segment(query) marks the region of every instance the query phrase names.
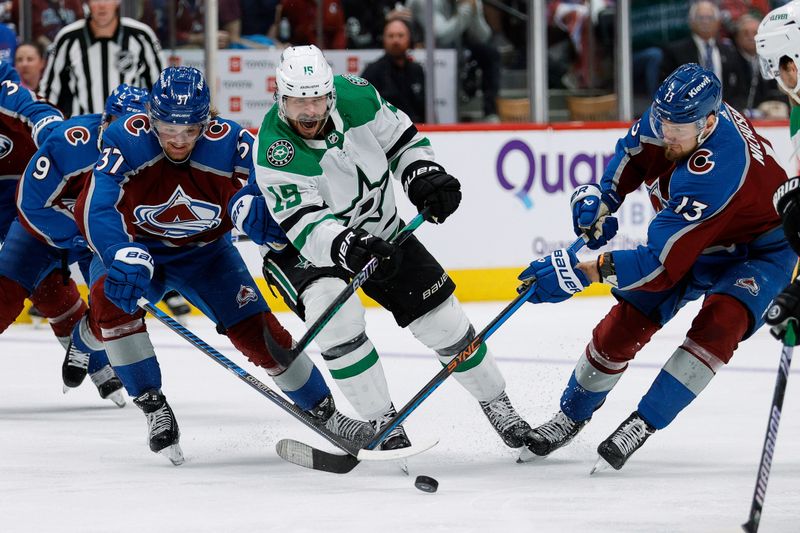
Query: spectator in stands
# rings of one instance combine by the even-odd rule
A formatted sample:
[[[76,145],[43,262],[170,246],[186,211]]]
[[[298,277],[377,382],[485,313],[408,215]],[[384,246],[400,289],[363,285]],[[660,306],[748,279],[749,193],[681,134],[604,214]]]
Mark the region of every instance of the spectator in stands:
[[[317,33],[317,0],[281,0],[280,17],[288,21],[289,27],[288,41],[293,45],[300,45],[313,44],[322,49],[344,49],[347,45],[344,17],[344,11],[341,0],[323,0],[322,29],[322,43],[318,42]]]
[[[192,48],[203,47],[206,39],[204,31],[205,23],[205,5],[204,0],[174,0],[176,35],[172,38],[169,27],[171,2],[167,0],[144,0],[142,20],[148,25],[154,28],[159,39],[173,47]],[[230,48],[233,42],[238,47],[243,47],[244,43],[240,43],[241,39],[242,9],[239,0],[218,0],[218,21],[217,44],[220,49]]]
[[[46,48],[53,42],[57,33],[65,26],[83,18],[83,0],[32,0],[30,3],[31,7],[32,27],[32,39]],[[19,0],[14,0],[14,20],[19,20]]]
[[[280,44],[278,37],[278,27],[276,23],[276,9],[280,3],[280,0],[241,0],[241,12],[245,15],[241,21],[241,29],[242,39],[245,40],[258,43],[264,46],[275,46]]]
[[[788,118],[789,110],[785,95],[780,91],[775,80],[766,80],[761,76],[758,56],[756,50],[755,37],[760,23],[760,19],[750,14],[742,14],[736,22],[734,30],[734,42],[740,60],[742,72],[745,80],[744,86],[746,90],[743,111],[753,118]]]
[[[690,5],[688,18],[689,26],[692,33],[689,38],[668,43],[663,47],[664,53],[661,69],[663,79],[681,65],[687,63],[697,63],[715,73],[722,83],[725,100],[738,109],[742,109],[745,103],[747,87],[744,86],[747,80],[743,79],[740,61],[735,49],[732,44],[719,38],[721,19],[720,11],[716,4],[708,0],[700,0]]]
[[[46,63],[45,57],[46,53],[44,48],[40,42],[26,41],[18,46],[15,55],[14,65],[20,77],[23,86],[36,92],[38,91],[39,85]]]
[[[121,83],[150,88],[161,72],[163,63],[160,44],[152,30],[147,25],[127,17],[119,17],[119,0],[88,0],[89,16],[65,27],[57,34],[41,81],[40,92],[42,96],[59,107],[66,116],[103,112],[106,97]]]
[[[361,0],[342,0],[344,12],[348,48],[355,49],[383,48],[383,34],[386,21],[401,18],[410,23],[411,19],[411,12],[395,0],[376,0],[368,2]]]
[[[484,116],[483,120],[489,122],[499,122],[496,101],[499,92],[500,76],[500,58],[498,50],[491,42],[491,30],[483,15],[482,0],[457,0],[453,3],[448,0],[433,0],[434,26],[437,47],[448,48],[457,48],[464,46],[475,60],[482,73],[483,110]],[[414,22],[424,27],[425,0],[408,0],[407,7],[411,10]]]
[[[404,20],[398,18],[387,22],[383,31],[383,46],[385,53],[381,58],[367,66],[362,75],[376,87],[383,98],[407,114],[414,123],[425,122],[425,90],[424,71],[420,65],[412,61],[408,54],[412,46],[410,25]]]

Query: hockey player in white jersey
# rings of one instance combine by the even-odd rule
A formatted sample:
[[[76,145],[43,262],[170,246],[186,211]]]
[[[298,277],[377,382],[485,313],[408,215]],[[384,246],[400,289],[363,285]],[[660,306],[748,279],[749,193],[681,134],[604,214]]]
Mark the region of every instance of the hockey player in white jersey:
[[[247,231],[256,242],[262,241],[254,224],[265,204],[291,242],[281,253],[267,253],[264,263],[265,278],[278,289],[287,303],[310,326],[374,254],[382,259],[380,268],[362,285],[363,291],[392,313],[399,326],[408,327],[418,340],[435,351],[443,365],[466,347],[476,334],[454,293],[455,285],[441,266],[413,235],[398,248],[388,242],[403,225],[396,210],[392,174],[400,181],[410,200],[420,211],[427,206],[429,222],[441,224],[456,210],[461,200],[460,183],[437,163],[428,139],[420,135],[407,116],[382,98],[366,80],[355,76],[334,76],[321,51],[314,46],[287,47],[276,70],[277,102],[263,120],[254,149],[258,190],[239,194],[235,225]],[[357,297],[350,297],[316,338],[333,378],[358,413],[380,430],[395,413],[380,360],[365,330],[365,311]],[[530,429],[512,406],[505,392],[505,382],[490,350],[484,345],[456,370],[455,377],[478,401],[490,422],[508,447],[521,448]],[[401,425],[381,443],[382,450],[409,446],[409,441]]]

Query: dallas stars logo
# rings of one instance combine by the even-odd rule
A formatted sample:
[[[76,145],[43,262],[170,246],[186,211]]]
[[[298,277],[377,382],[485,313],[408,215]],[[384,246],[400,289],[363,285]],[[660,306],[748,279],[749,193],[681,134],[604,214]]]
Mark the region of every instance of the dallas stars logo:
[[[342,77],[349,82],[355,85],[360,86],[366,86],[370,83],[367,80],[358,76],[350,74],[346,74]]]
[[[268,161],[272,166],[281,167],[286,165],[293,159],[295,151],[293,145],[287,140],[282,139],[272,143],[267,150],[266,156]]]
[[[327,139],[330,144],[335,145],[337,144],[339,140],[339,135],[334,131],[328,135]]]
[[[298,262],[295,266],[295,268],[305,270],[313,266],[313,264],[302,256],[298,254]]]

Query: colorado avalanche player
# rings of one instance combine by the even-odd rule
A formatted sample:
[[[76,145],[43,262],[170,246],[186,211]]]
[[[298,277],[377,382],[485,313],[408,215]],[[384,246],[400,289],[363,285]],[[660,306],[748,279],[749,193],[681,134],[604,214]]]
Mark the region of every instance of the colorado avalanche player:
[[[12,246],[16,253],[6,258],[14,275],[9,277],[27,288],[34,286],[43,273],[63,265],[77,262],[84,277],[88,280],[92,255],[79,231],[74,219],[74,202],[83,189],[98,159],[103,131],[112,122],[121,116],[144,111],[148,95],[147,90],[122,84],[107,98],[103,114],[91,114],[74,117],[62,123],[35,153],[20,182],[17,193],[17,205],[20,219],[13,224],[23,226],[27,232],[13,226],[5,246]],[[121,391],[122,385],[110,365],[98,331],[92,332],[86,311],[79,323],[74,326],[62,369],[65,391],[80,385],[88,371],[102,398],[109,398],[121,407],[126,403]]]
[[[661,85],[650,108],[617,144],[616,152],[599,184],[579,187],[572,196],[571,205],[576,232],[588,234],[590,249],[603,245],[617,230],[612,216],[628,194],[644,183],[657,213],[648,226],[647,244],[634,249],[602,253],[596,261],[578,262],[574,254],[563,249],[532,263],[519,277],[523,280],[536,276],[531,302],[561,302],[595,281],[610,284],[618,302],[597,326],[563,393],[559,412],[549,421],[531,431],[530,453],[543,457],[569,442],[588,422],[625,371],[630,360],[685,303],[704,297],[703,304],[681,345],[675,350],[633,413],[598,447],[599,459],[595,469],[605,467],[604,462],[619,470],[631,455],[657,430],[663,429],[694,400],[732,356],[739,343],[753,334],[763,323],[763,315],[773,297],[789,279],[796,257],[784,238],[771,196],[787,178],[768,142],[756,133],[750,121],[721,100],[721,84],[714,74],[694,63],[678,67]]]
[[[287,304],[309,324],[313,323],[373,254],[385,259],[379,269],[361,288],[392,313],[399,326],[409,328],[415,337],[436,352],[444,365],[471,342],[476,332],[453,293],[456,285],[426,248],[412,235],[399,250],[387,242],[402,226],[396,207],[391,175],[401,181],[410,200],[420,211],[428,206],[430,222],[443,223],[460,205],[460,183],[435,162],[429,140],[419,133],[406,115],[384,100],[366,80],[355,76],[334,76],[322,52],[314,45],[286,48],[276,72],[276,103],[262,121],[254,153],[260,194],[249,196],[250,206],[266,204],[293,244],[280,254],[267,253],[264,264],[265,277],[278,288]],[[315,338],[333,377],[356,411],[380,430],[395,413],[378,353],[365,332],[364,309],[357,297],[348,299]],[[489,421],[507,445],[519,449],[530,426],[517,414],[504,390],[506,384],[490,350],[484,344],[455,371],[455,378],[478,400]],[[402,448],[411,445],[401,425],[396,427],[381,444],[382,449]],[[242,209],[241,218],[246,221],[251,214]]]
[[[16,216],[15,193],[18,181],[37,148],[63,120],[61,113],[55,108],[43,101],[38,100],[35,94],[21,85],[18,74],[8,63],[0,62],[0,242],[7,241],[0,251],[0,334],[13,322],[22,310],[25,297],[29,298],[50,321],[50,325],[59,340],[66,349],[72,329],[86,310],[73,280],[65,280],[60,269],[52,269],[34,285],[25,286],[13,281],[16,272],[11,266],[20,252],[13,243],[15,234],[25,231],[20,227],[12,227],[12,222]]]
[[[284,347],[291,347],[292,339],[267,307],[237,250],[230,241],[231,222],[227,210],[229,200],[254,171],[251,156],[253,136],[235,123],[218,117],[210,109],[210,92],[200,71],[187,67],[165,68],[152,88],[147,114],[134,114],[112,124],[103,135],[103,149],[89,183],[76,203],[76,218],[90,244],[101,260],[92,263],[90,319],[95,321],[111,361],[129,394],[147,417],[150,450],[165,453],[175,465],[183,461],[176,418],[163,393],[159,366],[137,302],[142,296],[155,303],[170,288],[179,290],[189,301],[211,318],[241,352],[271,375],[276,383],[296,404],[316,417],[321,425],[346,438],[362,441],[373,435],[368,423],[347,418],[335,409],[333,399],[319,371],[304,353],[287,369],[272,359],[264,337],[270,336]]]

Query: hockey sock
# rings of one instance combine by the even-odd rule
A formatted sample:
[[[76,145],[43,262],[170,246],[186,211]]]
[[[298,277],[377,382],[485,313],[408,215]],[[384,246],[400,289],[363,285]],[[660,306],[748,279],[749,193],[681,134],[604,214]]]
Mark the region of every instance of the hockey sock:
[[[65,337],[70,335],[75,325],[79,322],[86,312],[88,307],[81,298],[74,280],[68,279],[66,286],[60,271],[54,271],[43,279],[37,286],[31,296],[31,300],[38,310],[47,318],[52,329],[57,337]]]
[[[593,365],[585,351],[581,356],[569,380],[568,384],[561,397],[560,408],[568,417],[575,421],[580,421],[588,419],[604,400],[608,394],[618,381],[627,365],[626,363],[617,373],[610,373],[604,368]],[[592,343],[587,347],[587,351],[592,350]]]
[[[303,351],[284,372],[273,377],[274,382],[290,399],[302,409],[307,411],[318,405],[323,398],[331,393],[320,372],[307,355]]]
[[[146,331],[105,341],[106,352],[109,360],[129,395],[135,398],[150,389],[160,389],[162,385],[160,367],[156,358],[153,346]]]
[[[343,393],[359,415],[366,420],[375,420],[390,408],[391,401],[385,376],[379,357],[373,345],[364,332],[357,337],[346,343],[326,350],[322,354],[332,376]]]
[[[678,348],[664,366],[646,394],[642,398],[638,407],[638,412],[647,422],[657,429],[662,429],[672,422],[679,412],[691,403],[708,384],[715,375],[713,371],[694,356],[682,348]]]
[[[409,327],[413,335],[423,344],[436,351],[441,364],[446,365],[459,353],[468,347],[475,335],[475,331],[455,296],[451,296],[437,307],[412,322]],[[482,343],[477,350],[458,366],[453,376],[477,401],[488,402],[498,397],[505,390],[505,381],[487,345]]]
[[[4,276],[0,276],[0,333],[4,332],[16,319],[22,311],[25,299],[28,295],[28,291],[19,284]]]
[[[88,369],[89,374],[96,372],[105,366],[110,364],[102,342],[96,338],[89,328],[88,321],[88,317],[84,316],[74,327],[72,331],[71,338],[73,345],[81,352],[90,354]]]

